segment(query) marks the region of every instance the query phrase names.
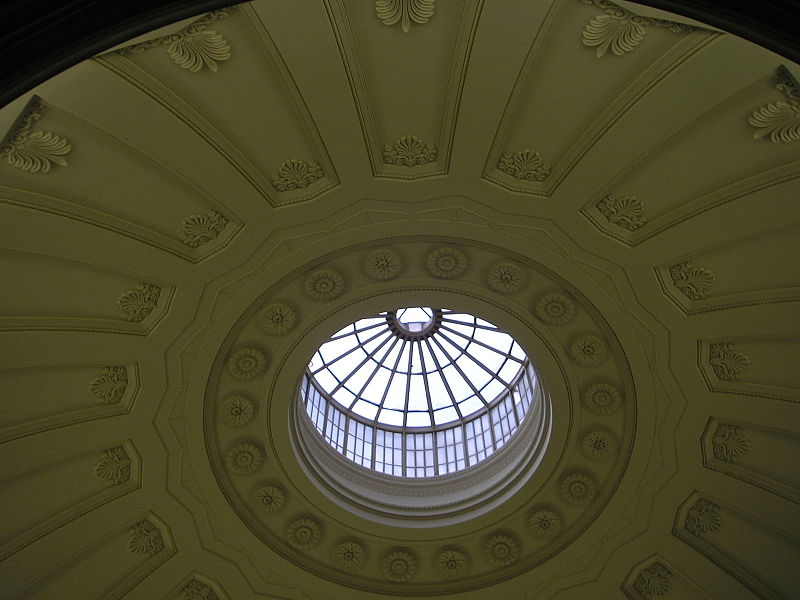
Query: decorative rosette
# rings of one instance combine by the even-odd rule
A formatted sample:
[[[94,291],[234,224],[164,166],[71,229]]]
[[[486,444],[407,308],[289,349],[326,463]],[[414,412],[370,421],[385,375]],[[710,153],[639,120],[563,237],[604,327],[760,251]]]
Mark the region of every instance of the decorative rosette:
[[[220,416],[223,422],[230,426],[240,426],[245,424],[250,421],[254,413],[254,408],[252,403],[246,398],[239,396],[232,396],[223,401],[220,407]]]
[[[230,373],[238,379],[245,380],[250,380],[254,379],[263,373],[266,368],[267,362],[266,356],[259,350],[252,348],[244,348],[233,353],[228,360],[228,368]]]
[[[273,485],[261,486],[253,493],[252,500],[253,504],[257,510],[264,514],[272,514],[279,511],[283,507],[285,500],[285,495],[281,489]]]
[[[268,306],[260,313],[258,320],[258,324],[267,334],[280,335],[287,333],[295,326],[296,316],[294,310],[286,304],[277,303]]]
[[[378,280],[386,280],[394,278],[399,274],[402,264],[399,256],[394,250],[383,248],[371,252],[364,258],[364,269],[367,275],[372,278]]]
[[[439,278],[448,279],[454,278],[461,274],[466,268],[466,258],[462,252],[452,247],[444,247],[433,251],[429,254],[426,265],[429,271],[435,276]]]
[[[535,311],[538,318],[544,322],[553,325],[560,325],[568,322],[573,318],[575,310],[573,302],[568,298],[559,294],[549,294],[539,299],[535,307]]]
[[[344,281],[341,275],[335,271],[328,269],[322,269],[316,271],[309,275],[305,282],[305,292],[312,298],[318,300],[328,300],[336,297],[343,291],[344,285]]]
[[[262,451],[254,444],[244,443],[235,446],[229,451],[226,457],[227,464],[232,471],[239,475],[247,475],[255,471],[260,465],[263,459]]]

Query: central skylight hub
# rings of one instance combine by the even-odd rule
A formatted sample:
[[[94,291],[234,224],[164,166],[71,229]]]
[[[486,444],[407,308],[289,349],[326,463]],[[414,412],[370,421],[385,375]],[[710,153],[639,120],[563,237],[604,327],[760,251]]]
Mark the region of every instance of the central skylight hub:
[[[442,310],[425,307],[410,307],[387,312],[386,318],[390,328],[395,335],[408,341],[421,340],[431,336],[442,323]]]
[[[300,398],[315,429],[335,451],[363,467],[386,474],[404,477],[434,477],[463,470],[480,463],[502,447],[518,431],[538,390],[535,371],[517,341],[491,323],[469,314],[431,307],[405,307],[361,319],[336,332],[312,357],[301,385]]]

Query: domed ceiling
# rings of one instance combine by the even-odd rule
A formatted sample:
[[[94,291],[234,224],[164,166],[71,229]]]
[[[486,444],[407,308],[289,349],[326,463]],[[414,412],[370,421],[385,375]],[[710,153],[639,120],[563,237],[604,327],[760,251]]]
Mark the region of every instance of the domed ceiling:
[[[66,70],[0,110],[0,205],[2,297],[0,595],[6,598],[168,599],[437,597],[492,598],[792,598],[800,585],[800,416],[800,259],[800,66],[753,44],[693,20],[629,2],[601,0],[291,0],[259,0],[201,14],[137,37]],[[298,389],[312,355],[333,333],[360,319],[411,306],[441,307],[478,316],[512,335],[535,366],[539,392],[523,442],[508,445],[484,468],[415,485],[389,476],[364,474],[316,447]]]

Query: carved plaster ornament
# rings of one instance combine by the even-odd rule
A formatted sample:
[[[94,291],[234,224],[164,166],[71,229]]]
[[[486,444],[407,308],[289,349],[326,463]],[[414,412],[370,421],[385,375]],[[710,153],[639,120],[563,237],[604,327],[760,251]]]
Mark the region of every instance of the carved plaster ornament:
[[[497,168],[504,173],[518,179],[530,181],[544,181],[550,172],[551,168],[550,164],[537,152],[529,149],[525,149],[515,153],[507,152],[502,154],[501,158],[499,159]]]
[[[518,292],[523,286],[525,282],[525,274],[521,267],[511,262],[504,262],[493,265],[489,270],[487,276],[490,287],[503,294],[510,294]]]
[[[401,550],[397,550],[386,555],[383,561],[383,571],[387,578],[394,582],[401,583],[405,582],[411,579],[415,576],[417,569],[416,558],[409,552]]]
[[[740,427],[728,424],[719,424],[712,438],[713,450],[715,457],[726,462],[735,462],[737,458],[746,454],[751,448],[751,443],[744,435]]]
[[[688,260],[669,267],[669,271],[675,287],[691,300],[700,300],[710,295],[710,288],[715,280],[715,275],[709,270],[699,267],[695,267]]]
[[[21,117],[0,145],[0,157],[5,156],[8,163],[17,168],[30,173],[47,173],[53,164],[64,166],[68,164],[64,156],[71,152],[71,146],[66,139],[51,132],[43,131],[33,131],[33,125],[45,114],[47,107],[35,96],[27,106]]]
[[[553,325],[560,325],[568,322],[573,318],[575,310],[573,302],[568,298],[559,294],[550,294],[540,298],[535,307],[535,311],[538,318],[544,322]]]
[[[127,321],[136,322],[141,322],[149,315],[156,306],[162,289],[159,286],[142,282],[136,289],[127,291],[118,298],[117,302],[120,309],[120,316]]]
[[[489,537],[484,545],[484,554],[488,562],[494,566],[501,567],[509,565],[516,561],[519,554],[519,547],[515,539],[507,535],[500,534],[496,534]]]
[[[94,471],[95,475],[110,482],[114,485],[119,485],[129,480],[130,474],[131,459],[123,447],[119,446],[105,450],[96,465]]]
[[[328,300],[336,297],[344,290],[344,281],[341,275],[335,271],[328,269],[321,269],[310,274],[307,278],[305,284],[305,291],[311,297],[317,300]]]
[[[428,269],[435,277],[446,279],[451,279],[456,277],[462,273],[466,267],[466,258],[460,250],[450,247],[444,247],[433,251],[429,254],[426,263]]]
[[[288,305],[280,303],[275,303],[264,308],[259,316],[258,321],[259,326],[268,334],[279,335],[287,333],[294,327],[296,319],[295,311]]]
[[[248,475],[256,471],[263,461],[263,455],[260,449],[256,445],[249,443],[242,443],[231,448],[226,457],[226,462],[231,471],[238,475]]]
[[[129,531],[128,550],[132,553],[152,556],[164,549],[165,544],[160,529],[149,520],[145,519],[134,525]]]
[[[583,394],[583,402],[585,407],[594,413],[604,415],[616,412],[622,406],[622,399],[620,391],[614,385],[607,383],[597,383],[587,387]]]
[[[398,275],[401,269],[402,265],[399,255],[393,250],[386,248],[380,248],[372,251],[368,253],[364,260],[364,269],[367,275],[373,279],[380,280],[392,279]]]
[[[125,47],[116,52],[123,55],[136,55],[156,46],[165,46],[168,54],[178,66],[190,72],[199,72],[205,67],[215,73],[218,69],[218,63],[229,60],[231,56],[230,46],[221,34],[207,28],[211,23],[228,17],[233,7],[228,7],[209,12],[199,19],[177,33]]]
[[[643,215],[644,211],[644,205],[642,201],[634,196],[627,196],[617,197],[612,194],[607,194],[595,205],[599,212],[611,223],[629,231],[634,231],[643,226],[647,220]]]
[[[468,562],[466,556],[460,551],[456,549],[447,549],[440,553],[436,560],[436,568],[438,572],[447,577],[457,577],[462,575],[468,571]]]
[[[337,545],[333,554],[334,562],[340,567],[347,570],[354,570],[361,567],[365,559],[366,554],[363,547],[357,541],[349,540]]]
[[[182,242],[189,247],[195,248],[201,246],[218,237],[229,222],[228,218],[215,210],[205,214],[198,214],[189,216],[184,219],[181,225],[182,233]]]
[[[710,345],[709,350],[709,362],[718,378],[725,381],[735,381],[738,377],[750,364],[749,358],[738,350],[734,344],[728,343],[715,343]]]
[[[722,521],[718,511],[720,507],[709,500],[700,498],[688,511],[684,525],[685,529],[696,536],[701,536],[715,531],[721,527]]]
[[[98,399],[98,402],[102,404],[115,404],[121,401],[128,384],[128,378],[127,369],[123,366],[109,366],[103,368],[102,374],[92,380],[89,385],[89,392]]]
[[[534,536],[538,537],[547,538],[555,536],[561,530],[562,522],[560,517],[553,511],[544,509],[540,509],[532,513],[529,518],[528,523],[530,529]]]
[[[315,160],[307,161],[295,159],[291,159],[281,164],[276,174],[271,177],[270,182],[277,191],[282,192],[292,191],[305,188],[320,180],[324,174],[321,166]]]
[[[584,45],[596,48],[596,54],[598,58],[602,57],[610,50],[615,56],[621,56],[633,51],[645,39],[646,27],[655,26],[666,29],[674,33],[683,33],[698,29],[692,26],[656,18],[643,17],[626,10],[607,0],[583,0],[584,4],[589,4],[604,10],[604,14],[595,17],[585,26],[582,37]]]
[[[665,596],[670,594],[672,588],[671,583],[672,572],[660,562],[655,562],[641,571],[633,583],[633,588],[644,598],[648,600],[657,596]]]
[[[411,135],[407,135],[400,138],[392,145],[386,145],[383,149],[383,157],[386,164],[409,167],[409,168],[434,162],[437,157],[437,148],[435,144],[426,144],[418,137]]]
[[[228,370],[232,376],[238,379],[245,380],[250,380],[254,379],[262,374],[266,368],[267,364],[266,356],[260,350],[253,348],[244,348],[235,352],[229,357],[228,364]]]
[[[427,23],[429,19],[434,13],[434,0],[376,0],[376,14],[383,24],[390,26],[400,22],[403,33],[409,33],[411,21],[418,24]]]
[[[757,139],[768,136],[773,143],[786,143],[800,140],[800,84],[784,66],[779,66],[773,79],[773,83],[776,89],[784,94],[786,101],[779,101],[767,104],[753,111],[752,115],[748,120],[749,124],[756,128],[752,138]]]
[[[596,491],[596,487],[593,481],[590,477],[580,473],[572,473],[564,477],[561,482],[560,487],[561,497],[568,503],[572,505],[583,505],[588,503],[594,498]]]

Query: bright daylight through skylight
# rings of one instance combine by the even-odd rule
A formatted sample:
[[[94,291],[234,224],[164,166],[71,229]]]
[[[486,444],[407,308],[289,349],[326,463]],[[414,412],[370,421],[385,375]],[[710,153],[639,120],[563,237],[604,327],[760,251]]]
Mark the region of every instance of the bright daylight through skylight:
[[[337,332],[315,353],[308,366],[301,393],[308,414],[317,429],[334,449],[361,465],[389,474],[418,477],[444,474],[460,470],[483,460],[506,442],[522,422],[535,389],[535,374],[523,350],[511,336],[499,330],[495,325],[472,315],[427,307],[412,307],[388,311],[356,321]]]

